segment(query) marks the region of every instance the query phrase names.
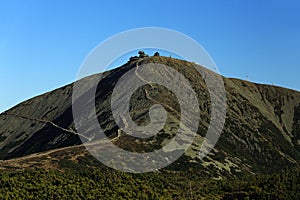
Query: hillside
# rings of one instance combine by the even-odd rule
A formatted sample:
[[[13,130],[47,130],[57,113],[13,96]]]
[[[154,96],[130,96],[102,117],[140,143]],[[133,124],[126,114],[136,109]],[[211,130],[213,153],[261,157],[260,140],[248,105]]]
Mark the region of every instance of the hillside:
[[[244,174],[259,174],[279,172],[284,169],[299,168],[300,158],[300,92],[272,86],[257,84],[240,80],[223,78],[225,84],[227,99],[227,116],[224,129],[220,138],[213,151],[203,160],[198,159],[197,155],[209,124],[211,111],[209,98],[210,94],[202,77],[193,67],[193,63],[176,59],[163,57],[149,57],[139,61],[129,62],[118,68],[104,73],[101,82],[101,87],[96,90],[96,109],[98,120],[106,135],[110,137],[118,146],[128,150],[137,152],[144,151],[150,151],[160,146],[173,137],[177,130],[179,123],[180,107],[173,94],[167,91],[167,89],[158,85],[153,86],[147,85],[140,88],[134,93],[130,102],[130,113],[137,124],[144,125],[149,123],[148,107],[158,102],[165,107],[168,112],[167,123],[157,136],[151,138],[151,142],[142,139],[138,140],[125,134],[118,135],[118,128],[110,110],[110,103],[112,91],[119,78],[128,71],[137,67],[137,62],[144,63],[158,63],[167,65],[177,70],[189,81],[197,96],[201,113],[201,119],[197,135],[192,146],[179,160],[165,169],[172,171],[183,171],[191,168],[201,171],[202,176],[218,178],[223,177],[235,177]],[[0,115],[0,159],[6,160],[55,149],[63,148],[64,160],[72,160],[79,157],[89,157],[87,152],[81,147],[73,147],[68,150],[64,148],[82,144],[75,130],[72,113],[72,91],[73,83],[58,89],[36,97],[20,104]],[[34,161],[27,160],[22,164],[21,159],[14,162],[15,167],[21,167],[40,166],[44,164],[45,168],[57,169],[57,165],[49,157],[55,160],[62,160],[55,153],[43,156],[31,155]],[[3,161],[0,166],[5,169],[9,169],[9,161]],[[81,149],[77,155],[73,155],[76,149]],[[99,75],[95,75],[88,78],[94,78]]]
[[[234,178],[213,179],[204,177],[202,171],[191,168],[177,171],[167,170],[161,170],[156,172],[139,174],[124,173],[107,167],[101,164],[88,153],[83,145],[68,147],[30,155],[0,162],[0,199],[75,199],[173,199],[283,199],[299,199],[300,181],[300,169],[284,170],[280,172],[265,175],[246,175]]]

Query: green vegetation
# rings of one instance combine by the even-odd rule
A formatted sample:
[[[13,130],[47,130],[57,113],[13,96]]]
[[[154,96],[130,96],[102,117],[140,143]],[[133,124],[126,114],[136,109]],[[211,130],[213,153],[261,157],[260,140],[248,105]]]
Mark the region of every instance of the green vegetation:
[[[26,101],[15,107],[5,114],[0,115],[0,159],[6,160],[0,162],[0,195],[0,199],[300,199],[299,170],[289,171],[287,169],[299,168],[300,158],[300,93],[280,88],[256,84],[234,79],[223,79],[226,88],[227,104],[227,119],[222,133],[214,150],[203,161],[197,158],[203,139],[207,132],[212,114],[210,96],[205,79],[215,74],[203,68],[202,76],[194,67],[195,63],[159,56],[148,57],[144,52],[139,52],[139,56],[131,57],[129,62],[121,67],[104,73],[101,85],[96,92],[96,111],[99,123],[106,135],[120,148],[134,152],[150,152],[163,146],[177,133],[180,123],[181,109],[176,96],[171,90],[157,84],[146,84],[133,93],[130,100],[130,114],[135,123],[142,126],[150,124],[149,108],[155,104],[163,105],[168,114],[164,128],[155,136],[145,139],[138,139],[129,135],[121,134],[112,113],[111,106],[112,91],[120,78],[131,69],[135,69],[138,75],[138,66],[151,63],[158,63],[172,67],[186,78],[195,92],[201,112],[198,135],[186,154],[162,171],[148,174],[131,174],[118,172],[105,167],[90,156],[81,142],[77,134],[65,130],[75,130],[72,111],[72,84]],[[88,84],[100,75],[94,75],[83,80],[82,84]],[[92,99],[87,99],[82,95],[83,99],[78,99],[78,102],[88,102]],[[40,153],[29,157],[19,158],[32,153]],[[167,78],[160,73],[154,71],[158,77]],[[186,139],[182,138],[177,140],[178,144]],[[99,150],[108,146],[99,145]],[[259,175],[250,176],[251,172]],[[222,180],[211,179],[223,177]]]
[[[263,175],[249,176],[240,178],[220,180],[204,179],[200,178],[200,172],[171,172],[139,174],[133,174],[118,172],[102,166],[101,168],[95,169],[87,168],[67,169],[63,171],[51,170],[30,170],[0,173],[0,199],[300,199],[300,170],[287,171],[273,175]]]

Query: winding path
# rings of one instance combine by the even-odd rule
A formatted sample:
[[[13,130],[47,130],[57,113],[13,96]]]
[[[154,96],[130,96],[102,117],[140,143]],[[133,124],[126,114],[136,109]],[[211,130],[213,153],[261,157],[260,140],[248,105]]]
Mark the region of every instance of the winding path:
[[[136,62],[136,68],[135,73],[138,78],[144,82],[150,85],[152,89],[153,87],[154,89],[154,87],[151,82],[150,82],[146,80],[138,73],[139,65],[139,64],[143,59],[142,58],[140,59]]]

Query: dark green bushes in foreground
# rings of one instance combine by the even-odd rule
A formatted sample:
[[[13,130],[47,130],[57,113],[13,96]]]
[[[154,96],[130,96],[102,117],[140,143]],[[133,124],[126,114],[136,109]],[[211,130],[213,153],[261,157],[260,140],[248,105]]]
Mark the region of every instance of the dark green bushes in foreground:
[[[276,175],[251,176],[237,179],[225,180],[220,180],[202,179],[196,173],[168,173],[128,174],[104,168],[98,169],[67,170],[63,172],[57,171],[32,170],[13,172],[0,172],[0,199],[100,199],[203,199],[201,198],[210,199],[300,199],[300,180],[300,170],[288,171]]]

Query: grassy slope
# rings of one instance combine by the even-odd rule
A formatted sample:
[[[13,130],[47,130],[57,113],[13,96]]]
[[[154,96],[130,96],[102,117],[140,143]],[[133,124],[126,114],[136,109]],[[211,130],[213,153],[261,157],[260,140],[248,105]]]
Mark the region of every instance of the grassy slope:
[[[266,175],[242,175],[237,177],[218,179],[211,178],[199,168],[190,165],[182,166],[186,162],[180,161],[181,166],[174,164],[170,167],[154,173],[138,174],[133,174],[120,172],[107,167],[96,160],[85,150],[84,146],[80,146],[69,147],[58,149],[1,162],[0,165],[1,170],[0,175],[0,199],[100,199],[248,199],[299,199],[300,181],[300,169],[290,170],[286,170],[278,173]],[[183,168],[175,170],[175,166]]]
[[[98,195],[119,196],[126,198],[135,197],[144,198],[142,194],[155,199],[159,198],[188,199],[192,196],[196,199],[202,197],[213,198],[238,197],[258,195],[271,197],[277,193],[285,196],[290,191],[294,198],[300,185],[293,177],[299,177],[299,171],[283,172],[281,169],[299,167],[300,153],[300,113],[300,96],[298,92],[276,87],[261,85],[233,79],[224,79],[228,100],[228,110],[225,128],[216,147],[210,155],[202,161],[194,159],[209,123],[210,107],[209,96],[205,84],[189,62],[169,58],[157,57],[142,62],[152,61],[172,66],[187,78],[197,93],[201,111],[201,122],[195,142],[186,154],[175,163],[160,173],[153,173],[141,175],[135,175],[116,172],[100,165],[91,158],[80,146],[54,150],[8,161],[0,162],[0,166],[4,171],[1,176],[2,194],[8,194],[13,199],[13,195],[25,195],[39,198],[37,191],[41,190],[50,198],[55,198],[72,195],[85,196],[91,194],[94,198]],[[78,138],[47,125],[41,124],[27,120],[0,115],[0,157],[5,157],[9,151],[11,157],[15,157],[65,146],[73,145],[78,143]],[[24,102],[9,111],[15,113],[52,121],[65,128],[72,128],[71,97],[72,84],[57,90]],[[147,93],[151,98],[170,106],[175,107],[170,116],[170,122],[154,140],[165,142],[162,136],[169,137],[178,125],[176,118],[178,114],[178,104],[163,87],[153,91],[147,85],[133,94],[131,110],[136,116],[135,120],[142,124],[148,123],[147,107],[151,107],[151,100],[142,101],[137,97]],[[117,129],[109,110],[110,90],[121,75],[134,66],[130,64],[108,73],[104,82],[105,90],[97,91],[97,108],[100,123],[108,127],[106,131],[108,135],[114,135]],[[121,137],[115,142],[120,146],[131,150],[138,151],[141,144],[132,138]],[[237,179],[219,181],[208,179],[212,177],[234,177]],[[241,171],[245,174],[254,172],[258,175],[244,179],[235,177],[242,177]],[[271,173],[277,172],[277,175],[264,176],[258,174]],[[9,172],[26,169],[30,171]],[[37,167],[44,170],[36,171]],[[59,141],[54,146],[53,141]],[[64,140],[57,140],[63,136]],[[33,182],[26,183],[29,179]]]

